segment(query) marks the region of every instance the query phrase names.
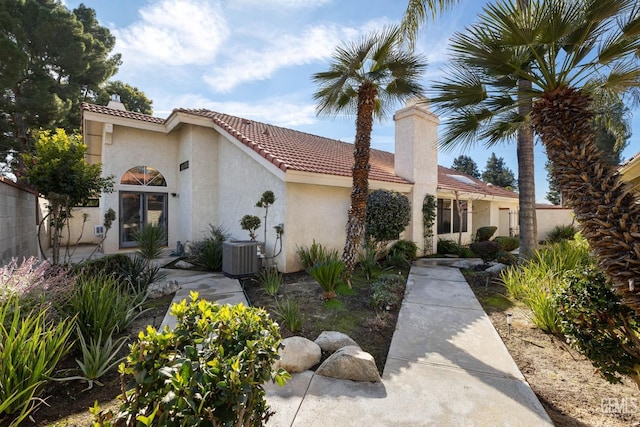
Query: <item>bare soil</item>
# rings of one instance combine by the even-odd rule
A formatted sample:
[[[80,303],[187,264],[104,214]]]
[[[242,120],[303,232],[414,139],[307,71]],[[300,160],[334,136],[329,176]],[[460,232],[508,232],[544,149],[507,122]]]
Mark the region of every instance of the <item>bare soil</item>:
[[[496,281],[495,277],[483,272],[466,272],[467,279],[517,364],[555,424],[559,426],[640,426],[640,401],[638,390],[630,380],[619,384],[611,384],[602,379],[587,360],[557,337],[543,333],[532,324],[527,308],[514,303],[506,297],[504,287]],[[341,289],[337,303],[327,303],[322,300],[320,287],[305,274],[286,275],[278,297],[295,299],[301,306],[303,316],[302,331],[295,333],[313,340],[324,330],[339,330],[348,334],[376,359],[377,366],[382,372],[397,317],[397,310],[393,310],[381,321],[370,307],[368,287],[354,282],[353,291]],[[103,386],[94,385],[90,390],[86,390],[87,384],[79,381],[54,383],[46,388],[41,396],[45,402],[35,413],[32,422],[24,425],[67,427],[92,425],[88,410],[97,399],[102,409],[116,409],[119,404],[117,397],[121,391],[119,374],[114,372],[102,379]],[[130,330],[131,340],[148,324],[159,325],[171,301],[172,295],[154,301],[154,307],[139,318]],[[265,294],[256,281],[245,281],[245,290],[252,304],[262,306],[273,312],[276,299]],[[283,337],[293,335],[286,327],[280,326]],[[506,313],[512,313],[512,326],[507,328]],[[65,366],[70,367],[74,364],[72,356],[65,361]]]
[[[640,426],[640,395],[636,386],[631,380],[626,380],[621,384],[611,384],[601,377],[588,360],[559,337],[544,333],[532,323],[529,309],[525,306],[513,302],[506,295],[506,289],[496,277],[484,272],[465,272],[465,276],[502,339],[511,355],[556,426]],[[512,323],[510,329],[507,324],[507,313],[512,313]]]

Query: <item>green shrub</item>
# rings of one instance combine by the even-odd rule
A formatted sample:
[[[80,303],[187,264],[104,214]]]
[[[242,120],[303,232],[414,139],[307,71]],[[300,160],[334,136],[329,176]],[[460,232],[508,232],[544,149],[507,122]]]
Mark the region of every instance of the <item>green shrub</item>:
[[[145,259],[136,254],[134,257],[127,257],[119,267],[119,275],[114,275],[120,282],[123,289],[136,294],[145,294],[150,284],[163,279],[168,275],[158,266],[148,265]],[[100,275],[104,273],[96,273]]]
[[[474,252],[467,246],[458,246],[457,250],[457,254],[458,254],[460,258],[473,258],[476,256]]]
[[[254,215],[245,215],[240,219],[241,228],[249,232],[250,238],[252,241],[256,241],[256,236],[255,231],[260,227],[261,223],[260,218]]]
[[[496,261],[500,263],[508,266],[512,266],[517,264],[518,262],[518,258],[514,255],[512,253],[503,251],[499,251],[496,255]]]
[[[278,292],[281,286],[283,278],[283,274],[278,271],[277,267],[268,267],[261,272],[259,276],[259,280],[262,287],[269,296],[275,296]]]
[[[378,265],[378,261],[380,253],[376,246],[373,242],[369,241],[360,249],[359,255],[359,260],[360,266],[368,281],[370,279],[373,273],[374,268]]]
[[[455,241],[447,239],[439,238],[437,244],[437,253],[443,255],[451,254],[454,255],[458,255],[459,245]]]
[[[276,313],[282,320],[285,326],[286,325],[290,332],[294,333],[302,329],[302,318],[300,306],[297,302],[289,299],[285,299],[287,300],[277,302]]]
[[[501,277],[510,296],[525,303],[532,311],[534,323],[544,331],[557,334],[560,330],[560,319],[554,296],[562,286],[562,277],[567,271],[586,266],[590,263],[588,246],[583,238],[578,238],[574,241],[567,241],[536,251],[535,256],[522,265],[512,267],[502,272]]]
[[[73,327],[73,320],[67,319],[54,323],[47,319],[47,307],[26,313],[22,311],[20,299],[14,294],[0,301],[0,425],[13,422],[16,426],[37,406],[36,399],[46,381],[50,379],[57,364],[68,352],[71,346],[70,337]]]
[[[161,225],[150,224],[146,224],[134,233],[133,237],[138,246],[137,255],[145,259],[148,265],[150,265],[151,261],[160,257],[162,253],[162,249],[166,246],[166,237],[164,229]]]
[[[410,221],[411,217],[411,207],[409,199],[404,195],[395,191],[379,189],[372,192],[368,195],[366,204],[365,235],[367,240],[372,239],[377,242],[387,242],[393,240],[398,239],[401,232],[406,228]]]
[[[476,241],[486,241],[490,240],[497,230],[497,226],[484,226],[486,227],[481,227],[477,229],[476,236]]]
[[[371,305],[377,310],[383,310],[387,311],[399,307],[402,301],[406,285],[406,279],[399,275],[386,275],[381,277],[371,285],[371,298],[370,296]]]
[[[262,426],[271,414],[266,403],[263,385],[268,380],[277,381],[281,386],[290,376],[283,370],[275,372],[272,367],[277,357],[281,339],[277,326],[263,309],[238,305],[221,305],[198,299],[198,294],[192,291],[190,303],[185,300],[172,306],[171,314],[177,316],[177,325],[173,331],[166,328],[160,332],[151,327],[139,335],[139,341],[131,344],[131,351],[121,369],[121,375],[133,377],[134,385],[128,391],[118,414],[99,414],[96,407],[92,411],[100,423],[110,416],[115,418],[114,424],[127,421],[128,425],[171,426],[219,425],[224,426]]]
[[[502,249],[501,245],[498,242],[485,240],[481,241],[472,242],[469,246],[471,250],[479,257],[481,258],[484,263],[488,263],[496,259],[499,253]]]
[[[328,261],[318,262],[309,270],[309,274],[318,282],[323,290],[323,299],[332,299],[336,297],[335,290],[340,279],[341,275],[345,268],[345,266],[343,262],[339,260],[326,260]]]
[[[567,240],[573,240],[578,230],[575,226],[571,225],[560,225],[553,228],[549,233],[547,237],[547,243],[558,243]]]
[[[221,271],[222,267],[222,261],[223,243],[229,238],[228,234],[223,227],[216,227],[209,224],[209,235],[205,237],[202,241],[195,242],[190,244],[191,254],[187,261],[195,266],[208,271]]]
[[[298,247],[296,251],[301,261],[303,268],[308,271],[317,263],[328,261],[336,261],[340,260],[337,250],[334,249],[330,250],[321,244],[316,243],[314,239],[312,245],[309,247]]]
[[[94,337],[101,333],[105,340],[113,332],[124,331],[142,312],[141,306],[145,300],[145,295],[141,293],[127,292],[114,276],[106,276],[102,275],[92,276],[82,275],[78,279],[68,302],[62,309],[70,316],[77,316],[77,324],[84,337]]]
[[[102,331],[99,332],[97,337],[89,337],[89,343],[78,328],[77,331],[78,340],[82,356],[82,360],[75,359],[82,374],[80,378],[88,382],[88,389],[92,388],[94,383],[103,386],[98,380],[120,363],[125,358],[115,359],[118,353],[127,341],[127,337],[121,337],[114,342],[112,337],[113,332],[103,339]]]
[[[418,248],[414,242],[406,240],[398,240],[393,244],[389,250],[390,254],[401,254],[408,260],[410,261],[415,260]]]
[[[638,341],[640,330],[640,319],[632,309],[623,304],[618,296],[614,293],[601,270],[595,267],[590,266],[569,272],[565,276],[564,286],[559,289],[556,295],[563,333],[570,338],[572,346],[588,358],[601,375],[612,383],[619,383],[622,376],[631,376],[637,384],[640,371],[640,345]]]
[[[131,261],[131,258],[125,254],[115,254],[83,261],[74,266],[74,271],[78,274],[82,273],[90,276],[99,274],[108,275],[121,273],[121,268]]]
[[[493,240],[497,242],[502,246],[502,250],[506,252],[511,252],[519,247],[520,243],[518,237],[500,236],[496,236]]]

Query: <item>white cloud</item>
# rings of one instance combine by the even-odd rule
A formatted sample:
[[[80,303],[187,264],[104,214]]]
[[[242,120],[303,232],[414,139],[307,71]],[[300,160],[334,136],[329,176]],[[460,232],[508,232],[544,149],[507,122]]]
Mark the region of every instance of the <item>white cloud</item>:
[[[139,11],[141,20],[125,28],[111,30],[117,39],[116,51],[121,52],[125,63],[129,66],[136,65],[170,66],[199,65],[213,62],[222,44],[229,37],[229,28],[218,1],[204,0],[163,0],[151,4]]]
[[[269,78],[279,69],[328,60],[335,50],[336,46],[347,41],[356,39],[374,28],[380,28],[385,21],[369,21],[359,28],[342,27],[336,24],[327,24],[311,27],[299,35],[291,33],[272,37],[266,37],[266,46],[259,50],[250,48],[244,50],[239,47],[232,49],[233,55],[227,62],[213,69],[211,73],[202,77],[216,92],[227,92],[243,82],[265,80]]]

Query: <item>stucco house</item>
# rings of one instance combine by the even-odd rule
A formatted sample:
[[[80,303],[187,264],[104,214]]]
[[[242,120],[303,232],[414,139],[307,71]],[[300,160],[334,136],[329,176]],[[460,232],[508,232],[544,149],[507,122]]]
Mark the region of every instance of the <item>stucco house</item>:
[[[166,230],[168,247],[176,247],[176,242],[199,241],[211,225],[224,226],[235,239],[248,239],[248,234],[240,226],[240,220],[245,214],[262,215],[262,210],[254,206],[264,191],[273,190],[277,200],[269,210],[267,252],[272,252],[276,234],[272,226],[284,224],[283,250],[276,260],[280,271],[290,272],[301,269],[295,248],[310,245],[313,240],[341,251],[343,244],[351,184],[352,144],[208,110],[196,109],[176,109],[165,119],[127,111],[121,103],[113,100],[107,107],[89,104],[82,105],[82,134],[88,149],[88,162],[101,162],[104,176],[115,176],[115,192],[102,195],[89,220],[90,227],[101,224],[104,213],[111,208],[116,211],[116,221],[103,246],[105,254],[128,250],[135,246],[131,232],[147,222],[161,224]],[[402,236],[423,246],[422,205],[426,194],[436,195],[438,199],[438,217],[431,242],[434,252],[437,238],[457,239],[461,230],[463,242],[468,242],[479,226],[497,225],[499,235],[517,234],[518,194],[437,165],[437,133],[438,119],[425,104],[412,103],[395,113],[395,154],[377,150],[371,150],[370,188],[395,190],[408,196],[412,205],[412,221]]]
[[[622,175],[622,179],[628,182],[640,193],[640,152],[633,156],[620,167],[619,171]]]

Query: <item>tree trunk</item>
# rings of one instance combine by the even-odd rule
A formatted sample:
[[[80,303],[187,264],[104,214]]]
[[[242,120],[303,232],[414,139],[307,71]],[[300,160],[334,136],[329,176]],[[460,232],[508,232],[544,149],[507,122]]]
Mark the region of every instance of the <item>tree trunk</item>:
[[[536,132],[540,135],[553,166],[552,170],[566,202],[573,210],[585,236],[598,260],[600,266],[611,280],[624,302],[640,315],[640,202],[630,185],[622,181],[617,169],[605,159],[595,143],[591,122],[590,99],[585,93],[571,87],[562,87],[551,92],[546,93],[534,104],[532,117]]]
[[[354,270],[365,227],[366,203],[368,192],[368,178],[370,166],[369,162],[370,154],[370,142],[373,123],[373,116],[377,91],[374,85],[366,83],[359,87],[356,126],[356,134],[354,148],[354,163],[352,175],[353,181],[351,193],[351,201],[346,229],[346,240],[341,260],[345,263],[345,273],[349,278]]]
[[[524,125],[518,129],[517,140],[518,179],[519,199],[519,237],[520,241],[519,258],[521,262],[531,257],[537,248],[537,230],[536,207],[534,158],[534,138],[533,129],[528,120],[532,107],[531,92],[532,84],[529,80],[518,79],[518,113],[525,120]],[[530,7],[529,0],[517,0],[518,9],[524,10]]]

